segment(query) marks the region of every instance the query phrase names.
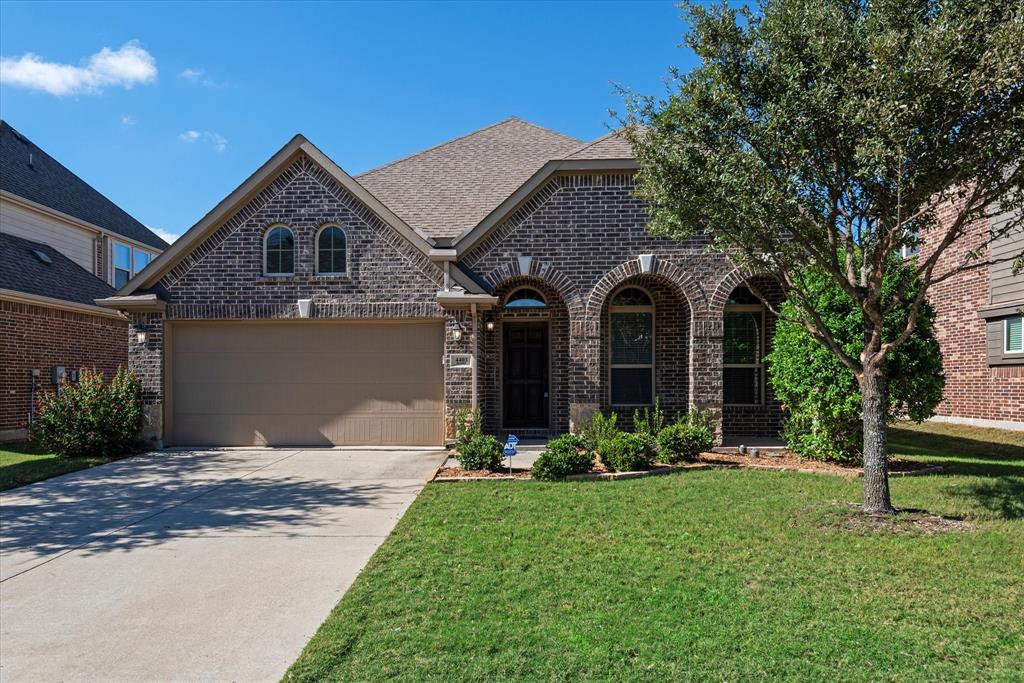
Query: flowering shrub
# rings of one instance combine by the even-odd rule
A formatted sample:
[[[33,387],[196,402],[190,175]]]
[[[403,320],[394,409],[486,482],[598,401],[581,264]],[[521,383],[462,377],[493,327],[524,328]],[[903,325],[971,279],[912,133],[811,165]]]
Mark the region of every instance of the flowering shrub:
[[[65,385],[59,394],[43,390],[37,397],[37,416],[30,429],[30,438],[47,450],[65,457],[109,456],[122,454],[131,448],[142,424],[141,384],[134,372],[119,368],[112,382],[106,385],[102,372],[82,368],[79,383]]]

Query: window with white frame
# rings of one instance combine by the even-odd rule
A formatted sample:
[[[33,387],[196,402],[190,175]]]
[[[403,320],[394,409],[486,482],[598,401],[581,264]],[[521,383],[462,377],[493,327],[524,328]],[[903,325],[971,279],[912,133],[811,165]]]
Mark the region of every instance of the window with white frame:
[[[347,247],[346,236],[340,227],[333,225],[326,225],[321,228],[317,235],[316,248],[317,267],[316,271],[318,275],[335,276],[344,276],[347,272]]]
[[[621,290],[612,297],[609,312],[610,338],[610,397],[612,406],[647,406],[653,404],[654,386],[654,321],[655,307],[648,293],[638,287],[628,287]]]
[[[763,363],[765,336],[764,330],[765,324],[764,308],[759,299],[746,288],[736,288],[730,297],[724,313],[723,362],[723,403],[729,405],[758,405],[763,402],[764,388],[764,368]]]
[[[268,229],[264,239],[264,274],[270,276],[285,276],[294,274],[295,256],[295,239],[291,230],[283,226],[278,226]]]
[[[1004,353],[1024,353],[1024,316],[1018,316],[1004,320]]]
[[[136,274],[145,268],[152,259],[152,254],[142,249],[119,242],[114,241],[113,245],[112,266],[112,284],[117,289],[121,288]]]

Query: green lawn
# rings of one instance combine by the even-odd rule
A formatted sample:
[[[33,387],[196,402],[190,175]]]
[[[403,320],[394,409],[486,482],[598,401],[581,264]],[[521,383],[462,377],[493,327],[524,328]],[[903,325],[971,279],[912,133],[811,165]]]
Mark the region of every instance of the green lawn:
[[[42,452],[30,443],[0,444],[0,491],[9,489],[113,461],[118,458],[59,458],[53,454]]]
[[[895,504],[965,519],[968,530],[934,533],[920,530],[904,515],[897,531],[858,526],[848,504],[860,499],[860,481],[831,476],[746,470],[698,470],[641,480],[578,483],[490,482],[428,485],[286,675],[287,680],[380,680],[386,678],[448,680],[737,680],[763,677],[809,680],[1021,680],[1024,657],[1024,435],[932,424],[891,432],[895,454],[943,464],[945,474],[892,480]]]

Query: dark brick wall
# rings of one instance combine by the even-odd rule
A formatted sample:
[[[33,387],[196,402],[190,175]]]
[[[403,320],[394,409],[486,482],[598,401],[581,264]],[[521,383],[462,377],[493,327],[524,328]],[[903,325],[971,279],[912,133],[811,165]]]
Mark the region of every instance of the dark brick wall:
[[[989,366],[986,351],[986,321],[977,315],[991,300],[988,268],[974,268],[933,286],[929,292],[929,299],[937,311],[936,333],[941,349],[946,380],[944,399],[937,409],[937,415],[955,418],[1024,422],[1024,361],[1018,365]],[[983,219],[974,222],[967,231],[967,235],[948,248],[939,259],[935,272],[942,273],[965,262],[970,251],[977,250],[987,259],[988,221]],[[925,236],[922,252],[923,258],[934,252],[934,243],[940,236],[934,231]],[[940,219],[947,223],[955,216],[955,207],[947,205],[940,212]]]
[[[52,390],[51,371],[54,366],[62,365],[68,368],[98,368],[109,380],[120,366],[128,365],[127,321],[5,300],[0,303],[0,410],[0,432],[25,428],[31,405],[31,369],[40,369],[39,386]]]

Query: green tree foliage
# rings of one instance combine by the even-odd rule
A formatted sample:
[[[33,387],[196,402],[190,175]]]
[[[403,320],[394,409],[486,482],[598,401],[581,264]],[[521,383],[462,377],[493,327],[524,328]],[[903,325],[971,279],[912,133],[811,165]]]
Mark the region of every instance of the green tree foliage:
[[[650,204],[652,233],[682,240],[705,234],[745,272],[769,274],[781,282],[791,300],[790,316],[855,375],[863,398],[864,509],[891,512],[887,472],[887,355],[912,337],[929,287],[966,269],[986,266],[985,249],[959,249],[966,257],[941,258],[967,236],[971,226],[1003,210],[1012,216],[992,237],[1022,231],[1024,199],[1024,3],[1014,0],[763,0],[759,9],[687,4],[685,10],[690,29],[685,42],[702,64],[686,74],[675,72],[668,98],[630,97],[625,130],[639,159],[638,194]],[[851,341],[828,328],[814,304],[812,272],[824,272],[864,313],[864,326]],[[915,266],[889,278],[893,254],[925,242]],[[911,307],[902,330],[886,327],[891,313],[908,301]],[[891,281],[889,297],[883,296],[883,281]]]
[[[78,383],[68,384],[58,393],[43,391],[37,398],[37,414],[30,430],[30,438],[40,444],[42,448],[64,457],[85,457],[122,455],[131,450],[142,423],[141,383],[135,373],[120,367],[110,384],[105,384],[102,371],[82,368]]]
[[[781,307],[785,317],[777,323],[772,352],[767,356],[769,377],[775,394],[790,410],[783,433],[789,447],[806,457],[850,461],[862,458],[862,400],[859,386],[853,373],[828,349],[816,341],[802,324],[795,322],[798,304],[786,300]],[[939,346],[934,334],[935,312],[927,302],[920,309],[913,335],[886,357],[886,373],[889,378],[887,420],[906,418],[919,422],[931,416],[942,397],[945,383]],[[813,270],[807,277],[808,291],[821,318],[838,339],[844,339],[847,353],[856,354],[864,326],[864,315],[853,300],[827,274]],[[903,300],[886,318],[886,334],[905,328],[911,305]],[[887,304],[893,295],[894,285],[912,265],[899,262],[892,264],[889,276],[883,284],[883,301]]]

